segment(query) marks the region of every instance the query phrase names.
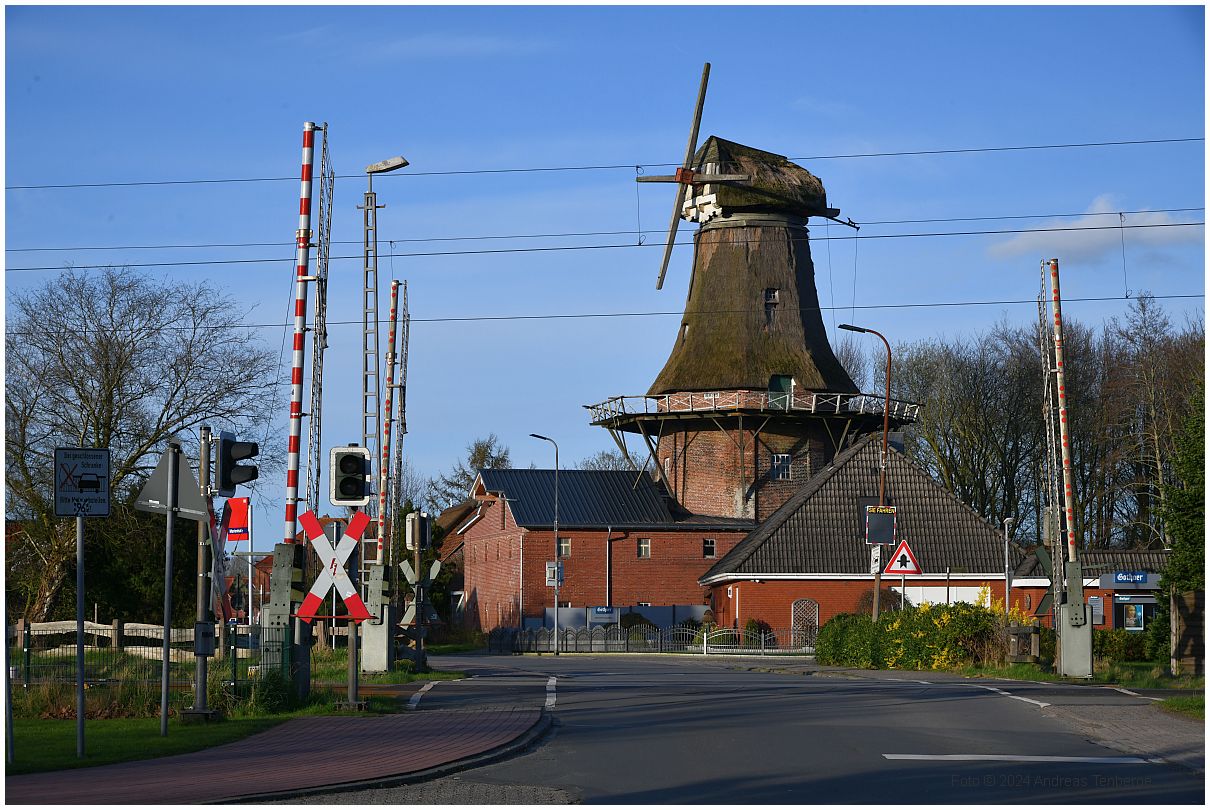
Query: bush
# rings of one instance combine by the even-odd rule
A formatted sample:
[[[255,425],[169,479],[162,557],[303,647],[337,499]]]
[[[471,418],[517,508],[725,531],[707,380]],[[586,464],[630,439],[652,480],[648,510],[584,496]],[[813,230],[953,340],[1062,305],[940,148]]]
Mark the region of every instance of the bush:
[[[1170,612],[1167,604],[1161,599],[1161,604],[1145,631],[1145,648],[1144,653],[1146,660],[1161,663],[1168,665],[1171,655],[1171,637]]]
[[[1093,656],[1109,663],[1134,662],[1147,661],[1147,634],[1143,632],[1134,632],[1119,628],[1111,630],[1093,630]]]
[[[876,627],[866,614],[846,614],[834,617],[821,628],[816,645],[818,663],[865,668],[951,669],[970,662],[980,663],[1002,657],[998,617],[991,609],[965,603],[934,607],[929,605],[882,614]]]
[[[636,627],[648,627],[657,629],[655,624],[641,614],[632,612],[624,614],[620,617],[619,626],[624,629],[630,629]]]
[[[819,631],[815,647],[817,660],[820,664],[840,666],[852,666],[862,668],[873,668],[879,664],[879,657],[877,653],[877,638],[871,616],[864,614],[840,614],[828,621]]]
[[[746,622],[744,628],[744,642],[746,646],[755,647],[760,647],[762,637],[768,636],[772,636],[772,628],[768,623],[762,620],[754,618],[749,618]],[[769,643],[776,645],[775,637],[769,640]]]
[[[883,588],[880,593],[879,614],[901,610],[902,597],[888,588]],[[870,587],[859,596],[854,613],[859,614],[872,614],[874,589]],[[909,608],[913,607],[912,601],[907,600],[905,605]]]

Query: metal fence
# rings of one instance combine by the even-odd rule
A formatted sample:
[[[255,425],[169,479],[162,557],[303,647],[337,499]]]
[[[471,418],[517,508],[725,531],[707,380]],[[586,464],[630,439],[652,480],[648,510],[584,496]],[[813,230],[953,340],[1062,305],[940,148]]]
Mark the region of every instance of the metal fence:
[[[704,629],[681,626],[659,628],[640,626],[627,629],[616,626],[560,630],[558,648],[561,653],[663,653],[760,655],[764,654],[813,655],[819,627],[812,626],[764,631],[748,631],[740,629]],[[532,629],[498,628],[488,633],[488,651],[494,653],[554,652],[555,647],[555,633],[553,629]]]
[[[110,684],[161,684],[164,665],[163,628],[155,625],[118,623],[107,625],[87,622],[85,627],[84,682],[92,687]],[[32,628],[27,625],[9,629],[9,677],[13,688],[27,688],[39,684],[75,683],[77,679],[76,636],[75,622],[58,622]],[[290,658],[289,628],[244,627],[228,627],[209,664],[212,677],[218,677],[237,687],[274,668],[288,674]],[[176,690],[192,689],[195,679],[194,630],[188,628],[170,630],[169,667],[169,687]]]

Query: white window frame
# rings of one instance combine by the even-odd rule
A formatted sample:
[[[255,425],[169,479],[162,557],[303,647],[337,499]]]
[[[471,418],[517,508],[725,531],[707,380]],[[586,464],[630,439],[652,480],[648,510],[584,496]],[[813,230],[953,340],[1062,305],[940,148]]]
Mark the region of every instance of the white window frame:
[[[562,535],[558,537],[558,556],[561,558],[567,558],[571,556],[571,536]],[[564,549],[566,546],[566,552]]]
[[[651,538],[638,538],[636,546],[637,559],[651,559]]]
[[[703,538],[703,559],[715,559],[717,555],[717,543],[715,538]],[[710,544],[709,549],[709,553],[706,552],[706,543]]]
[[[770,480],[792,480],[792,455],[788,453],[772,453],[771,457]]]

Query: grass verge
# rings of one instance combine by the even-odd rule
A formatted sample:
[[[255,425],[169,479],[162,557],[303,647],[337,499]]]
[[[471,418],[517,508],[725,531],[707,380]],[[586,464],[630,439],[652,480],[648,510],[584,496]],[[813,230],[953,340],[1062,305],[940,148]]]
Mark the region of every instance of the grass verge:
[[[232,742],[269,729],[295,714],[268,717],[232,719],[214,723],[186,725],[170,718],[168,737],[160,737],[160,721],[158,717],[96,720],[85,722],[85,759],[76,758],[76,722],[72,720],[48,720],[37,718],[13,718],[14,760],[6,766],[6,774],[13,775],[101,765],[182,754]]]
[[[1095,667],[1091,683],[1116,685],[1136,689],[1176,689],[1205,690],[1205,677],[1177,677],[1167,674],[1161,665],[1145,662],[1127,662]],[[1048,667],[1028,664],[1011,664],[1003,667],[983,666],[968,666],[957,671],[968,677],[995,677],[1036,681],[1089,683],[1084,679],[1071,679],[1056,673]]]
[[[1205,721],[1205,694],[1197,695],[1183,696],[1166,699],[1158,704],[1162,710]]]

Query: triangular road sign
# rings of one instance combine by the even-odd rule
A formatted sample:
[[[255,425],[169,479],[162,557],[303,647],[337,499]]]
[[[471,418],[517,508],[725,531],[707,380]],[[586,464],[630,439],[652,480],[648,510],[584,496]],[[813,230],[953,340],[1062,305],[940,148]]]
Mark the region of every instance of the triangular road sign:
[[[906,540],[902,540],[890,556],[888,564],[883,573],[889,575],[920,575],[922,571]]]
[[[208,522],[210,515],[208,506],[200,493],[199,485],[183,455],[178,460],[176,500],[176,509],[180,517],[200,522]],[[167,514],[167,498],[170,481],[169,467],[170,463],[169,455],[173,450],[167,450],[161,455],[158,465],[136,498],[135,509],[162,514]]]

